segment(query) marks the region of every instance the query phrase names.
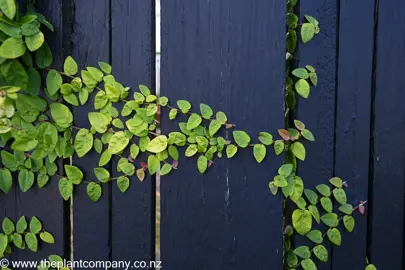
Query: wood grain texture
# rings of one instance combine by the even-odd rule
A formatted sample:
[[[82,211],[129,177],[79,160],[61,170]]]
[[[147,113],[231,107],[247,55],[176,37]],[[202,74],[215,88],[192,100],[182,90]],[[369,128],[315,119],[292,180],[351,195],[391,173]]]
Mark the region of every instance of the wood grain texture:
[[[55,244],[50,245],[40,241],[39,250],[34,253],[27,249],[23,250],[14,249],[18,254],[18,259],[29,260],[40,260],[46,258],[51,254],[55,254],[64,255],[65,241],[64,229],[65,215],[63,201],[58,190],[58,177],[51,177],[47,185],[43,189],[38,188],[37,183],[29,190],[24,193],[17,186],[15,203],[16,217],[17,219],[22,216],[26,216],[28,223],[34,215],[42,222],[43,228],[52,233],[55,239]],[[47,42],[53,53],[53,58],[52,67],[60,69],[63,65],[61,60],[62,58],[62,0],[57,0],[50,3],[42,1],[37,1],[37,6],[38,12],[42,13],[53,25],[55,29],[54,34],[43,26],[42,28],[47,38]],[[25,13],[25,8],[27,1],[20,1]],[[18,186],[17,173],[14,182]],[[57,164],[60,166],[61,162]]]
[[[173,104],[180,99],[190,100],[196,113],[200,103],[207,103],[216,111],[221,110],[227,113],[228,119],[240,129],[249,131],[253,138],[260,131],[273,132],[283,125],[283,84],[285,68],[285,2],[272,0],[240,1],[202,1],[177,0],[162,2],[162,41],[161,94],[169,97]],[[161,228],[161,254],[165,269],[258,269],[263,267],[263,261],[268,269],[282,269],[282,199],[269,194],[268,183],[283,160],[271,154],[261,165],[255,164],[251,149],[241,150],[233,160],[218,159],[202,177],[196,169],[196,158],[180,158],[179,169],[161,180],[162,211]],[[162,133],[178,130],[177,121],[169,122],[167,112],[162,117]],[[229,139],[232,135],[229,131],[223,134]],[[180,120],[187,120],[181,115]]]
[[[153,1],[112,0],[112,59],[113,73],[117,80],[125,85],[131,87],[130,96],[131,100],[134,91],[138,90],[138,84],[148,85],[154,93],[154,47],[152,35],[153,21]],[[152,260],[154,245],[153,236],[154,217],[153,188],[154,182],[152,177],[147,177],[141,183],[135,175],[130,178],[131,184],[129,189],[123,194],[114,182],[112,188],[112,260]],[[123,174],[116,172],[116,162],[112,164],[113,178]],[[138,159],[136,166],[140,167]]]
[[[311,87],[311,91],[308,99],[298,98],[297,119],[303,121],[308,129],[312,131],[315,137],[315,142],[305,144],[306,150],[306,160],[298,164],[298,174],[304,181],[306,188],[314,189],[316,185],[323,183],[327,183],[334,173],[335,107],[336,83],[336,45],[338,30],[338,0],[310,0],[306,1],[300,1],[300,10],[301,20],[304,21],[304,15],[309,15],[315,17],[320,23],[321,32],[315,36],[313,40],[306,44],[299,44],[299,64],[301,68],[307,65],[313,65],[317,72],[319,78],[317,87]],[[296,237],[296,246],[309,243],[302,237]],[[319,263],[318,269],[331,269],[330,261],[327,263]],[[330,255],[330,245],[326,243]]]
[[[74,260],[109,260],[110,256],[110,202],[110,184],[103,184],[103,195],[98,202],[94,203],[88,198],[86,191],[86,184],[85,183],[75,188],[73,203],[74,207],[74,213],[73,217],[74,225],[73,231],[74,239]],[[98,61],[110,62],[110,43],[109,0],[75,0],[74,26],[72,40],[73,58],[77,60],[80,68],[87,66],[97,66]],[[93,150],[84,157],[79,159],[76,155],[73,159],[73,164],[81,169],[85,175],[85,181],[95,181],[97,180],[93,173],[93,168],[97,168],[100,155]],[[73,107],[73,113],[75,116],[75,123],[77,126],[90,128],[87,116],[89,112],[95,111],[94,106],[94,93],[85,106]]]
[[[366,200],[368,196],[369,166],[370,126],[370,114],[372,90],[372,77],[374,33],[374,1],[364,0],[358,1],[342,0],[340,4],[340,16],[338,52],[337,110],[336,121],[336,138],[335,147],[336,151],[335,168],[336,175],[347,181],[349,186],[346,190],[348,197],[348,202],[356,205],[362,200]],[[363,216],[357,212],[354,216],[356,220],[356,227],[353,233],[343,232],[342,247],[335,247],[333,251],[332,265],[334,269],[348,269],[352,270],[365,268],[365,263],[367,239],[367,216]],[[352,255],[355,250],[356,256]]]
[[[392,1],[379,1],[378,17],[377,56],[375,75],[376,79],[375,98],[374,163],[373,195],[372,202],[372,244],[371,261],[380,269],[403,269],[404,265],[404,215],[405,147],[402,141],[405,135],[405,108],[403,104],[403,98],[405,94],[405,77],[401,69],[405,55],[405,33],[402,26],[405,22],[405,16],[403,12],[405,8],[405,2],[400,0]]]

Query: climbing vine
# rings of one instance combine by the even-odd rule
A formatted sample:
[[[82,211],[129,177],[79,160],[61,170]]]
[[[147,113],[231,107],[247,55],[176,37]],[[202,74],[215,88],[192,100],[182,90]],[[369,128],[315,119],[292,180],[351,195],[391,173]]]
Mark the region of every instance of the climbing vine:
[[[365,201],[354,207],[348,203],[345,191],[347,184],[337,177],[330,179],[328,184],[317,185],[314,190],[305,188],[303,180],[297,175],[297,160],[305,161],[306,155],[305,143],[316,141],[315,137],[303,122],[294,118],[297,97],[309,98],[311,88],[318,84],[316,69],[310,65],[299,68],[293,68],[294,53],[298,43],[297,30],[300,26],[300,38],[304,44],[313,39],[320,31],[318,20],[305,14],[305,22],[299,26],[299,17],[293,13],[297,0],[288,0],[287,5],[287,65],[285,89],[286,93],[286,127],[277,131],[277,138],[265,130],[254,136],[236,128],[224,111],[214,111],[208,104],[201,104],[195,109],[186,99],[171,103],[167,97],[154,95],[147,86],[141,85],[135,90],[118,82],[112,74],[112,66],[100,61],[98,67],[90,66],[80,71],[75,59],[67,56],[62,70],[51,69],[52,55],[41,30],[42,25],[53,31],[52,25],[30,5],[23,17],[14,1],[0,1],[0,8],[5,16],[0,16],[0,117],[0,141],[2,166],[0,173],[0,189],[7,194],[13,185],[12,172],[18,173],[18,185],[23,193],[34,187],[35,181],[39,188],[44,188],[51,176],[59,178],[59,192],[64,200],[71,199],[76,186],[85,184],[89,199],[96,202],[100,199],[105,184],[114,181],[123,193],[130,187],[130,177],[135,176],[142,182],[146,175],[166,175],[178,168],[179,149],[184,148],[184,156],[195,157],[197,170],[202,174],[212,166],[217,158],[233,158],[239,151],[250,149],[255,160],[260,164],[272,151],[277,155],[285,154],[285,160],[274,179],[269,184],[270,192],[276,195],[280,190],[287,203],[292,202],[296,208],[286,222],[284,230],[284,245],[285,267],[289,269],[316,269],[316,261],[328,262],[328,252],[323,243],[327,239],[336,246],[341,246],[341,223],[348,232],[354,231],[355,221],[351,214],[356,211],[364,212]],[[156,132],[160,112],[167,109],[169,120],[175,120],[183,114],[188,121],[178,123],[178,131],[162,134]],[[78,160],[91,152],[97,152],[99,156],[98,166],[92,170],[98,181],[86,181]],[[91,128],[81,127],[75,124],[74,109],[91,102],[94,109],[86,115]],[[291,240],[294,234],[302,235],[313,242],[313,246],[292,247]],[[57,175],[56,159],[75,157],[76,164],[64,165],[63,173]],[[105,167],[112,163],[119,175],[113,178]],[[313,228],[313,222],[326,225],[325,233]],[[46,77],[44,91],[40,91],[42,82],[38,69],[42,70]],[[221,136],[223,129],[232,130],[231,138]],[[4,234],[0,234],[0,244],[9,241]],[[11,226],[7,220],[9,231]]]

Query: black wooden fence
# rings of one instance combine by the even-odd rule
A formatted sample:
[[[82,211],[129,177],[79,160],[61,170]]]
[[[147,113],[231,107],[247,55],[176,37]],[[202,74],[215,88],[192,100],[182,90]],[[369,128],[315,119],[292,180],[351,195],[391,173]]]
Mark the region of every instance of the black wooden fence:
[[[321,32],[310,44],[299,47],[299,63],[315,65],[319,76],[319,86],[313,89],[309,99],[299,101],[297,114],[315,134],[317,142],[307,146],[308,159],[298,167],[306,185],[312,186],[325,182],[336,174],[349,183],[349,196],[353,203],[369,198],[367,216],[356,216],[357,224],[354,234],[344,234],[342,248],[331,248],[330,261],[318,269],[364,269],[366,256],[381,269],[394,270],[404,269],[404,210],[405,144],[401,141],[405,136],[405,78],[402,66],[405,58],[405,0],[300,0],[299,15],[309,14],[318,18],[321,25]],[[283,127],[283,85],[285,70],[285,0],[162,0],[162,40],[161,93],[173,100],[186,98],[195,104],[202,102],[226,112],[234,124],[252,133]],[[203,177],[196,171],[195,160],[180,159],[179,170],[161,180],[161,260],[164,269],[281,269],[283,249],[282,241],[283,207],[281,198],[270,195],[266,185],[283,159],[272,157],[259,166],[247,152],[232,160],[219,160]],[[72,204],[63,202],[57,191],[57,182],[55,178],[46,189],[33,189],[24,194],[17,188],[8,195],[0,195],[1,217],[38,216],[56,239],[56,244],[43,246],[37,253],[17,251],[11,257],[15,260],[38,260],[55,253],[69,259],[72,251],[75,260],[155,260],[155,179],[147,179],[141,183],[133,178],[130,190],[123,194],[113,185],[106,189],[100,201],[92,204],[83,188],[76,190]],[[38,7],[54,24],[57,33],[47,35],[54,54],[54,67],[60,68],[66,55],[72,55],[82,66],[95,64],[101,60],[112,63],[115,77],[127,85],[135,86],[141,83],[155,88],[155,2],[150,0],[37,0]],[[90,155],[83,159],[73,160],[86,174],[87,180],[93,180],[92,171],[98,159]],[[164,133],[175,126],[163,114],[162,127]],[[76,116],[92,110],[90,102],[88,107],[74,109]],[[89,126],[84,116],[77,121],[79,126]],[[73,234],[73,251],[70,237]]]

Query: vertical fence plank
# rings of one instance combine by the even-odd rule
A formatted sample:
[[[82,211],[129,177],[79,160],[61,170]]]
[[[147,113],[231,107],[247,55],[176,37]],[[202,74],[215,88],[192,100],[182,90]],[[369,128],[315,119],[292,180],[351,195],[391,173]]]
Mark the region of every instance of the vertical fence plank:
[[[378,18],[377,57],[375,74],[376,78],[375,96],[374,153],[374,170],[372,208],[372,230],[371,241],[372,245],[371,260],[380,269],[403,269],[404,243],[404,215],[405,147],[402,142],[405,135],[405,108],[403,104],[403,98],[405,94],[405,77],[401,68],[405,54],[405,33],[403,29],[405,18],[403,11],[405,7],[405,2],[401,0],[393,1],[379,1]]]
[[[148,85],[154,92],[154,47],[152,33],[154,11],[153,7],[154,1],[112,0],[112,59],[113,73],[117,80],[126,86],[130,86],[133,90],[137,90],[139,84]],[[130,177],[131,186],[125,193],[121,193],[114,182],[112,189],[112,260],[153,260],[153,231],[154,221],[153,186],[154,182],[152,177],[147,177],[141,183],[136,176]],[[116,162],[113,162],[113,178],[123,174],[116,171]],[[131,90],[130,96],[131,100],[133,94]],[[139,162],[135,166],[140,167]]]
[[[47,258],[51,254],[57,254],[63,256],[65,251],[64,224],[64,207],[63,200],[59,194],[57,177],[52,177],[44,188],[40,189],[35,185],[31,189],[24,193],[17,187],[16,194],[16,218],[22,216],[26,216],[28,222],[34,215],[42,222],[44,229],[52,233],[55,238],[55,244],[51,245],[40,241],[38,252],[34,253],[27,249],[21,250],[13,249],[18,252],[18,256],[19,260],[39,260]],[[43,28],[47,38],[46,40],[53,53],[53,58],[52,67],[59,69],[62,67],[62,37],[63,33],[62,26],[62,0],[57,0],[50,3],[43,1],[37,1],[36,5],[39,12],[43,13],[48,20],[52,23],[55,29],[55,33],[48,31],[44,26]],[[17,175],[14,181],[17,186]]]
[[[88,198],[86,191],[86,184],[83,184],[75,188],[74,199],[73,198],[74,212],[73,218],[74,224],[73,228],[74,242],[74,256],[75,260],[109,260],[110,256],[110,228],[109,224],[110,220],[110,184],[103,184],[103,195],[98,202],[94,203]],[[98,61],[110,61],[110,0],[74,0],[75,9],[74,20],[74,26],[72,40],[72,53],[81,68],[88,66],[97,66]],[[93,150],[84,157],[79,159],[75,156],[73,159],[73,164],[81,169],[85,175],[85,181],[97,181],[92,169],[98,167],[99,155]],[[73,107],[73,113],[75,116],[75,123],[77,126],[89,128],[88,113],[94,111],[94,98],[95,94],[93,94],[85,106]]]
[[[335,106],[336,78],[336,48],[338,13],[338,0],[310,0],[306,1],[300,1],[300,10],[301,20],[304,20],[304,15],[314,16],[320,23],[321,31],[312,41],[306,44],[300,44],[299,53],[299,63],[301,68],[307,65],[313,65],[316,69],[319,79],[317,87],[312,87],[310,94],[308,99],[299,98],[297,113],[297,118],[305,123],[308,129],[312,131],[315,137],[315,142],[306,144],[306,151],[307,155],[306,160],[298,165],[298,175],[301,176],[307,188],[314,188],[317,184],[326,183],[334,175]],[[330,269],[330,262],[320,264],[318,269]],[[306,241],[300,237],[296,239],[296,247]],[[330,245],[326,245],[329,251],[331,250]]]
[[[366,200],[368,196],[369,154],[370,138],[369,134],[370,126],[370,114],[372,90],[372,76],[374,33],[374,1],[365,0],[359,1],[342,0],[340,4],[340,18],[338,52],[338,73],[337,90],[336,141],[335,146],[336,152],[335,169],[336,175],[348,182],[349,187],[346,191],[349,203],[356,205],[362,200]],[[356,227],[353,233],[343,233],[343,248],[334,248],[332,262],[333,269],[364,269],[365,264],[367,237],[367,218],[356,211]]]
[[[261,131],[273,132],[283,126],[283,84],[285,68],[285,2],[270,0],[243,1],[203,1],[175,0],[162,2],[162,58],[161,79],[162,95],[168,96],[173,104],[181,98],[192,102],[194,111],[199,112],[199,103],[207,103],[216,111],[220,110],[228,113],[228,119],[240,129],[246,130],[253,136],[253,142],[257,142],[256,134]],[[271,195],[268,190],[268,183],[282,162],[281,158],[275,158],[272,151],[262,165],[255,164],[251,149],[241,150],[233,160],[215,159],[215,163],[202,177],[197,171],[195,158],[180,158],[179,168],[161,180],[162,211],[161,228],[161,255],[165,269],[258,269],[263,267],[263,261],[268,269],[282,269],[282,199]],[[177,122],[169,122],[166,110],[162,115],[162,131],[166,133],[178,129]],[[224,135],[231,139],[231,132],[227,131]],[[186,121],[181,115],[178,120]]]

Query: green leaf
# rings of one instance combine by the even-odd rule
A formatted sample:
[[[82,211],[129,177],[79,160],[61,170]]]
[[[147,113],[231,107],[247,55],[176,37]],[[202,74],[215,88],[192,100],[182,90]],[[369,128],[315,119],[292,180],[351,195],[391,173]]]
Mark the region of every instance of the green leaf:
[[[308,239],[315,243],[319,244],[323,242],[323,238],[322,233],[318,230],[313,230],[309,232],[308,232],[306,236],[307,236]]]
[[[307,189],[305,189],[304,192],[308,200],[312,205],[316,205],[318,200],[318,196],[314,191]]]
[[[0,188],[4,193],[8,193],[10,191],[12,184],[12,177],[10,171],[6,168],[2,168],[4,169],[0,169]]]
[[[3,76],[9,85],[11,85],[24,89],[27,87],[29,78],[27,73],[25,69],[22,65],[19,60],[15,59],[13,60],[7,61],[0,65],[1,72]],[[19,100],[22,95],[18,95],[19,99],[17,99],[17,108],[19,111],[18,104]],[[24,108],[24,110],[27,109],[30,111],[27,113],[33,113],[31,112],[33,111],[28,108]],[[24,98],[24,101],[27,101],[27,98]],[[23,115],[19,115],[23,118],[24,118]],[[29,122],[32,122],[36,119],[34,119]],[[36,115],[33,116],[36,117]]]
[[[178,111],[177,109],[171,109],[169,113],[169,119],[172,120],[176,118]]]
[[[280,155],[284,150],[285,145],[283,141],[281,140],[276,140],[274,143],[274,147],[275,153],[276,155]]]
[[[274,177],[273,182],[276,187],[286,187],[288,186],[288,182],[287,181],[283,176],[279,175],[278,175]]]
[[[90,151],[93,146],[93,135],[86,129],[80,129],[76,136],[76,138],[74,144],[75,149],[78,156],[78,157],[82,157]]]
[[[292,216],[292,220],[293,226],[298,233],[302,235],[304,235],[310,231],[312,227],[312,218],[311,213],[307,210],[296,209],[293,213]]]
[[[100,198],[102,194],[102,189],[100,185],[93,182],[90,182],[87,186],[86,190],[89,198],[94,202],[98,201]]]
[[[305,148],[302,143],[298,142],[294,142],[291,146],[291,150],[294,155],[295,156],[299,159],[303,161],[304,161],[306,156],[306,152]]]
[[[329,182],[334,186],[340,188],[342,188],[343,184],[343,182],[341,178],[338,177],[334,177],[330,179]]]
[[[2,233],[0,233],[0,254],[4,254],[5,249],[6,250],[8,243],[8,239],[7,235],[6,235]]]
[[[81,105],[83,105],[87,102],[89,97],[89,93],[86,89],[82,89],[79,93],[79,100]]]
[[[19,172],[18,179],[19,185],[22,192],[25,192],[29,190],[32,186],[34,182],[34,173],[25,169],[24,169]]]
[[[73,76],[77,74],[78,70],[78,66],[74,59],[70,56],[68,56],[65,61],[64,64],[64,73],[65,73],[70,76]]]
[[[131,163],[128,162],[124,163],[119,166],[122,171],[125,175],[131,176],[134,175],[135,171],[135,166]]]
[[[33,216],[30,222],[29,228],[30,226],[30,231],[34,234],[38,234],[42,229],[42,223],[34,216]]]
[[[160,166],[160,162],[155,155],[149,155],[148,160],[148,168],[150,175],[153,175],[159,170]]]
[[[27,69],[28,79],[28,83],[26,88],[24,91],[24,92],[33,96],[39,95],[37,94],[39,93],[41,86],[41,77],[38,71],[34,68],[31,67]]]
[[[166,164],[163,165],[161,169],[160,174],[162,176],[166,175],[170,173],[172,169],[172,166],[166,163]]]
[[[317,86],[318,82],[318,77],[316,73],[312,72],[309,74],[309,75],[311,83],[315,86]]]
[[[209,119],[212,117],[213,113],[213,112],[210,106],[209,106],[205,104],[200,104],[200,111],[203,118],[208,120]]]
[[[332,228],[327,231],[327,233],[328,239],[334,244],[337,246],[340,246],[341,244],[341,234],[339,230],[335,228]]]
[[[156,104],[149,104],[146,111],[146,115],[149,116],[154,116],[156,113],[158,109]]]
[[[237,130],[238,131],[233,131],[233,137],[237,145],[243,148],[246,148],[249,144],[251,140],[251,139],[247,133],[246,132]]]
[[[112,125],[120,129],[124,129],[124,125],[121,119],[116,118],[116,120],[115,118],[112,122]]]
[[[226,124],[227,120],[227,117],[225,113],[221,111],[220,111],[216,113],[216,118],[220,124]]]
[[[286,177],[290,175],[292,173],[293,169],[293,165],[291,164],[283,164],[278,170],[278,174],[283,176]]]
[[[16,14],[17,8],[16,4],[14,0],[0,0],[0,8],[5,15],[11,20],[14,19],[14,18]]]
[[[341,188],[335,188],[334,190],[333,188],[333,193],[334,197],[341,205],[345,205],[347,202],[347,197],[345,191]]]
[[[317,245],[313,248],[313,252],[318,259],[323,262],[327,262],[328,260],[328,252],[326,248],[322,245]]]
[[[17,169],[17,162],[15,158],[12,154],[8,152],[3,150],[2,152],[1,150],[1,161],[3,165],[11,171],[16,171]]]
[[[7,59],[14,59],[20,57],[24,55],[26,51],[26,47],[23,40],[19,38],[10,37],[3,42],[0,47],[0,57]],[[2,0],[0,0],[1,3]]]
[[[139,153],[139,148],[136,144],[132,144],[130,147],[130,153],[133,159],[136,159]]]
[[[187,130],[192,130],[200,125],[202,121],[202,119],[200,115],[193,113],[189,118],[187,124]]]
[[[297,81],[295,85],[295,88],[298,94],[305,98],[308,98],[310,91],[310,86],[306,80],[302,79],[301,79]]]
[[[77,184],[77,185],[81,183],[83,179],[83,174],[81,170],[78,167],[70,165],[64,165],[64,167],[67,177],[73,184]]]
[[[21,216],[16,225],[16,229],[17,233],[21,234],[24,233],[28,226],[28,224],[27,224],[25,216]]]
[[[289,267],[293,267],[298,265],[298,259],[296,255],[293,251],[289,250],[286,254],[285,256],[286,258],[287,263]]]
[[[322,197],[320,200],[321,204],[323,208],[326,212],[331,213],[333,210],[333,205],[331,200],[327,197]]]
[[[109,181],[110,177],[110,175],[109,171],[103,168],[94,168],[93,170],[94,174],[99,181],[103,183],[107,183]]]
[[[107,74],[111,74],[112,70],[111,64],[110,66],[108,63],[102,62],[98,62],[99,67]]]
[[[94,102],[94,106],[96,110],[103,108],[108,102],[108,99],[105,92],[104,91],[100,91],[96,94]]]
[[[44,42],[44,43],[36,52],[35,57],[35,61],[37,65],[40,69],[43,69],[50,66],[52,63],[52,53],[48,45]]]
[[[191,105],[188,101],[184,100],[178,100],[177,103],[178,108],[183,112],[181,113],[186,113],[191,109]]]
[[[179,153],[177,147],[173,145],[171,145],[168,147],[168,151],[171,158],[172,156],[172,159],[177,161],[179,158]]]
[[[301,133],[304,138],[310,141],[315,141],[315,139],[311,131],[310,131],[306,129],[304,129]]]
[[[41,240],[45,242],[50,244],[54,244],[55,242],[55,240],[52,234],[48,232],[45,231],[45,232],[40,233],[40,236]]]
[[[278,186],[277,188],[274,184],[274,182],[269,182],[269,186],[270,192],[274,195],[276,195],[278,191]]]
[[[270,146],[269,145],[273,144],[273,136],[270,134],[266,132],[260,132],[258,137],[259,141],[265,145],[266,145]]]
[[[226,149],[226,153],[228,158],[232,158],[237,152],[238,148],[234,145],[233,144],[229,144]]]
[[[63,82],[63,80],[61,76],[57,71],[52,69],[48,72],[46,80],[46,86],[49,94],[53,96],[54,95],[55,95],[60,88]]]
[[[264,145],[260,144],[255,144],[253,148],[253,153],[255,158],[258,163],[261,163],[264,159],[266,155],[266,147]]]
[[[20,249],[24,249],[25,247],[25,242],[24,242],[21,234],[15,233],[13,235],[13,242],[16,247]]]
[[[52,103],[50,106],[52,118],[53,118],[57,125],[63,128],[68,128],[71,124],[73,121],[73,116],[69,108],[65,105],[58,103]]]
[[[139,85],[139,89],[141,93],[145,96],[147,96],[151,94],[151,93],[148,87],[144,85]]]
[[[188,157],[190,157],[197,153],[198,149],[197,145],[195,144],[190,144],[187,148],[185,152],[185,156]]]
[[[116,154],[124,150],[127,146],[129,142],[129,138],[126,135],[124,131],[118,131],[120,132],[116,132],[111,138],[109,142],[109,144],[108,151],[112,154]]]
[[[365,270],[376,270],[378,269],[374,266],[376,265],[370,264],[366,266]]]
[[[210,120],[209,131],[210,136],[214,136],[218,131],[221,127],[221,125],[218,120],[215,120],[215,119],[211,121]]]
[[[49,180],[49,176],[46,174],[40,173],[37,178],[37,183],[39,188],[41,188],[45,186],[48,182]]]
[[[164,135],[160,135],[150,141],[147,147],[147,151],[154,153],[158,153],[164,151],[167,147],[167,137]]]
[[[352,205],[348,204],[343,204],[345,205],[342,205],[339,207],[339,211],[348,215],[352,214],[353,210],[353,209]]]
[[[309,78],[309,74],[307,70],[304,68],[297,68],[292,71],[292,74],[297,77],[303,79],[307,79]]]
[[[26,36],[25,39],[26,44],[28,48],[31,52],[33,52],[39,49],[43,44],[45,40],[44,34],[41,32],[31,36]]]
[[[329,197],[331,194],[330,187],[324,184],[319,184],[321,185],[316,186],[317,191],[324,196]]]
[[[301,262],[301,267],[305,270],[316,270],[317,268],[315,263],[310,259],[306,259],[302,261]]]
[[[107,125],[109,124],[109,120],[104,114],[96,112],[92,112],[88,113],[88,118],[91,125],[98,133],[105,133],[107,129]]]
[[[107,148],[102,154],[99,161],[98,166],[103,166],[107,164],[110,160],[112,156],[112,155],[108,150]]]
[[[197,163],[198,170],[202,175],[205,172],[208,166],[208,162],[207,158],[203,155],[202,155],[198,158]]]
[[[353,217],[348,215],[345,215],[343,218],[343,222],[344,226],[348,232],[353,232],[355,225],[355,221]]]
[[[304,246],[301,246],[297,247],[294,251],[295,254],[300,257],[304,259],[310,258],[311,254],[311,252],[309,248],[310,247]]]
[[[339,221],[338,216],[334,213],[327,213],[321,217],[322,222],[328,226],[330,227],[334,227],[338,226]]]
[[[129,187],[130,186],[130,182],[129,178],[124,176],[120,176],[117,180],[117,186],[121,192],[125,192]]]
[[[2,223],[2,228],[3,232],[7,235],[11,235],[14,232],[15,228],[14,224],[9,218],[5,217]]]
[[[31,251],[36,252],[38,248],[38,241],[36,235],[32,233],[27,233],[25,236],[25,241],[28,247]]]
[[[301,32],[301,37],[304,44],[310,41],[313,37],[315,33],[315,26],[311,23],[305,23],[302,25]]]
[[[58,185],[59,191],[64,200],[68,200],[72,194],[73,190],[73,185],[71,181],[67,181],[69,180],[67,178],[63,178],[59,180],[59,184]]]
[[[22,25],[20,30],[19,33],[21,33],[25,36],[32,36],[38,34],[40,31],[39,27],[37,25],[29,23],[26,23]],[[14,37],[16,36],[15,34]]]

